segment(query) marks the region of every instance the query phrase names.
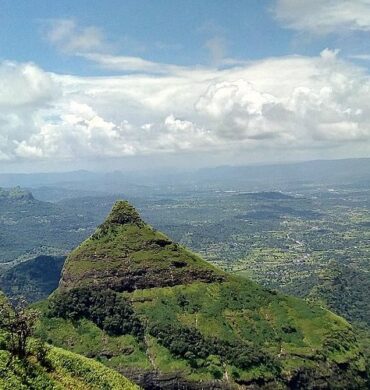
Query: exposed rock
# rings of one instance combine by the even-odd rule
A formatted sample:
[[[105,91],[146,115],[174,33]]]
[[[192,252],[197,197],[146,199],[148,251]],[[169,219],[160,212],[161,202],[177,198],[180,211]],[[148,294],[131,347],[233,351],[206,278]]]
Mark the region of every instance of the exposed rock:
[[[187,380],[183,377],[181,372],[177,372],[168,374],[164,374],[156,371],[144,371],[128,369],[120,371],[122,374],[137,384],[145,390],[232,390],[241,389],[237,385],[228,383],[224,381],[217,380],[206,382],[194,382]]]

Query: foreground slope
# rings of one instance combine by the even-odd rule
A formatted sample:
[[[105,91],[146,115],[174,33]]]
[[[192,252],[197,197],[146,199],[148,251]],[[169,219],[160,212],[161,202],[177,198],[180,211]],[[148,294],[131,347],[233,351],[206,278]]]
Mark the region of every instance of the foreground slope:
[[[8,366],[10,355],[8,351],[0,349],[0,388],[3,390],[40,390],[38,389],[53,390],[73,389],[80,390],[99,390],[103,389],[110,390],[135,390],[139,388],[121,375],[97,362],[87,358],[62,349],[53,347],[48,353],[47,358],[50,362],[51,368],[45,368],[38,363],[36,359],[31,357],[26,363],[19,360],[13,360],[12,364]]]
[[[233,388],[237,384],[245,388],[338,388],[357,389],[366,388],[364,359],[350,325],[342,318],[318,306],[262,288],[246,279],[235,277],[215,268],[143,222],[134,208],[126,202],[117,202],[106,220],[91,237],[70,254],[66,262],[58,290],[45,302],[38,306],[46,313],[38,331],[52,343],[96,359],[124,374],[148,389],[203,388]]]
[[[45,355],[41,358],[38,351],[38,341],[35,339],[29,341],[29,352],[27,356],[21,359],[14,354],[8,347],[8,333],[2,329],[1,318],[0,321],[0,389],[5,390],[61,390],[65,389],[88,390],[138,390],[139,388],[121,375],[116,372],[93,360],[59,348],[53,347],[45,349]],[[4,296],[0,291],[0,307],[6,310],[12,310]]]

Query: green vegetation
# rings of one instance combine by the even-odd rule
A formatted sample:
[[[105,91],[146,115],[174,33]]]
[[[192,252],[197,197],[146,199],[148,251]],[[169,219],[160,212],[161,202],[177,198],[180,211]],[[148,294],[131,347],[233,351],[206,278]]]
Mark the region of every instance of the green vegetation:
[[[271,289],[276,289],[288,294],[316,300],[352,322],[370,326],[368,314],[369,290],[369,261],[370,191],[364,187],[360,189],[349,186],[330,188],[324,186],[297,184],[294,190],[290,189],[289,195],[278,192],[210,192],[163,200],[158,207],[159,201],[148,202],[143,208],[143,212],[155,226],[162,229],[181,243],[202,254],[204,258],[226,270],[251,279]]]
[[[147,219],[183,245],[175,244],[171,239],[146,225],[131,206],[123,201],[94,235],[70,255],[74,261],[63,282],[65,290],[87,286],[113,290],[124,296],[144,328],[144,343],[130,332],[118,336],[111,334],[88,315],[77,319],[54,317],[42,319],[44,337],[55,344],[96,359],[121,372],[138,368],[146,372],[158,369],[162,373],[180,372],[187,379],[208,381],[217,377],[217,369],[241,382],[256,381],[260,374],[266,382],[271,381],[272,371],[255,367],[247,372],[213,355],[199,361],[199,367],[194,369],[194,358],[177,355],[150,333],[151,326],[164,324],[166,315],[172,320],[165,323],[180,330],[199,331],[206,342],[215,337],[223,342],[252,342],[255,348],[279,357],[274,364],[284,378],[294,374],[297,381],[304,381],[317,375],[327,378],[330,370],[323,372],[318,363],[320,356],[330,356],[330,362],[343,366],[357,354],[356,343],[343,329],[335,334],[331,318],[321,313],[312,324],[305,319],[311,314],[302,304],[277,294],[267,307],[262,301],[260,308],[243,306],[238,311],[208,303],[215,298],[219,302],[220,287],[232,284],[231,291],[245,283],[247,290],[256,288],[249,282],[235,279],[201,261],[200,257],[184,249],[185,244],[222,269],[255,280],[268,288],[307,298],[341,315],[355,325],[358,340],[369,357],[369,254],[369,190],[347,187],[330,188],[304,185],[290,190],[289,195],[278,192],[264,192],[256,193],[211,191],[157,195],[135,201]],[[74,199],[53,204],[37,201],[27,192],[18,189],[10,191],[3,190],[0,197],[1,261],[16,261],[0,269],[0,287],[12,296],[25,295],[30,302],[44,297],[57,286],[62,260],[49,257],[47,261],[38,259],[22,263],[5,272],[5,268],[40,254],[63,254],[91,233],[93,227],[103,219],[103,213],[112,205],[112,197],[97,197]],[[337,353],[323,341],[328,336],[317,329],[327,329],[346,344],[348,352],[339,346]],[[259,302],[257,298],[264,290],[258,288],[249,300]],[[167,299],[178,287],[182,291],[177,298]],[[281,334],[276,329],[276,322],[287,330]],[[293,313],[302,309],[302,321]],[[200,301],[204,294],[206,304]],[[234,300],[226,300],[230,306]]]
[[[134,199],[142,214],[154,225],[182,244],[201,254],[204,258],[223,269],[251,279],[269,288],[305,298],[315,299],[351,322],[369,327],[366,306],[369,301],[369,255],[370,193],[365,184],[330,187],[296,182],[293,187],[288,187],[289,194],[278,192],[244,192],[235,187],[229,192],[209,189],[171,194],[168,189],[159,188],[157,192],[145,191],[145,199]],[[1,252],[0,261],[16,261],[0,268],[0,274],[17,262],[32,258],[39,254],[63,254],[91,234],[94,226],[101,222],[113,203],[113,196],[70,199],[53,204],[34,200],[32,195],[19,189],[9,191],[2,190],[0,201]],[[0,281],[0,286],[9,296],[22,294],[30,301],[41,299],[58,286],[57,274],[61,267],[60,261],[52,264],[48,261],[33,264],[27,261],[23,267],[10,270]],[[147,262],[149,268],[155,258],[175,257],[170,245],[159,252],[150,244],[138,251],[125,248],[124,243],[115,242],[110,249],[103,248],[111,256],[97,266],[110,268],[116,259],[118,265],[123,251],[128,250],[136,260],[143,260],[133,272],[141,272]],[[125,231],[124,225],[116,224],[125,236],[131,236],[130,240],[134,243],[136,234],[144,232],[136,226]],[[332,284],[338,295],[326,296]],[[80,260],[81,278],[86,278],[83,268],[85,263]],[[96,245],[89,244],[91,252],[102,244],[98,239]],[[140,287],[134,282],[124,288],[135,288]],[[328,285],[327,289],[317,288],[323,284]],[[139,275],[133,275],[132,280],[139,279]],[[129,218],[139,218],[136,213]],[[149,230],[147,236],[154,234]],[[129,206],[123,205],[128,211]],[[77,275],[77,269],[72,272]]]
[[[40,390],[38,389],[53,390],[73,389],[80,390],[131,390],[138,389],[138,387],[116,372],[92,360],[61,349],[52,347],[48,352],[46,357],[49,362],[50,366],[46,368],[42,366],[35,356],[31,355],[25,362],[17,358],[13,359],[8,351],[0,348],[0,388],[4,390]],[[9,366],[9,359],[13,360]]]
[[[320,301],[325,305],[349,320],[356,320],[357,325],[365,326],[370,324],[370,302],[369,298],[370,284],[370,274],[366,272],[361,272],[350,266],[343,265],[333,261],[329,265],[328,269],[324,270],[319,276],[319,283],[310,291],[309,298],[316,301]]]
[[[4,296],[0,294],[0,308],[1,312],[0,331],[0,388],[4,390],[38,390],[42,389],[51,390],[75,389],[80,390],[134,390],[139,388],[121,375],[97,362],[87,358],[59,348],[51,347],[38,339],[32,338],[36,311],[32,309],[27,309],[18,307],[14,308],[5,300]]]
[[[0,288],[7,296],[15,298],[25,297],[28,302],[32,302],[44,299],[55,289],[59,282],[61,273],[61,270],[65,260],[65,257],[46,256],[38,256],[37,258],[21,263],[4,272],[3,274],[0,274]]]
[[[254,343],[238,342],[230,342],[215,338],[205,338],[200,331],[193,327],[189,327],[159,323],[149,328],[149,333],[158,340],[159,343],[168,349],[173,356],[187,360],[192,368],[207,368],[210,361],[213,361],[213,365],[216,366],[211,374],[217,379],[223,378],[223,368],[224,364],[229,364],[243,370],[248,370],[262,365],[269,366],[272,373],[276,370],[275,375],[278,376],[280,367],[267,352],[258,349]]]
[[[142,221],[135,210],[125,202],[118,202],[104,223],[100,225],[95,233],[68,256],[63,272],[60,286],[61,290],[84,286],[91,286],[112,289],[116,291],[132,291],[138,288],[143,288],[190,283],[196,280],[209,282],[220,281],[225,277],[224,273],[177,244]]]
[[[51,203],[43,202],[33,198],[32,194],[18,188],[11,190],[4,190],[0,188],[0,243],[1,247],[0,258],[0,271],[27,260],[35,258],[40,255],[63,256],[71,249],[88,236],[97,222],[96,217],[71,212],[67,209]]]
[[[38,327],[38,335],[54,345],[92,357],[108,366],[135,379],[146,388],[154,388],[167,374],[176,375],[183,384],[201,380],[205,385],[216,379],[224,384],[231,383],[278,388],[304,386],[313,388],[330,384],[331,388],[365,389],[366,364],[358,342],[349,324],[342,318],[319,306],[263,288],[248,280],[219,271],[143,222],[132,207],[121,201],[115,207],[105,223],[86,241],[70,254],[63,272],[61,287],[46,301],[36,306],[45,313]],[[141,378],[153,377],[152,382],[141,382]]]
[[[132,334],[142,341],[144,331],[143,327],[139,320],[135,314],[129,301],[123,297],[118,296],[110,290],[100,291],[85,287],[86,288],[74,289],[66,293],[55,294],[50,300],[48,316],[53,317],[60,317],[72,320],[77,320],[81,318],[85,318],[90,320],[110,335],[117,335]]]

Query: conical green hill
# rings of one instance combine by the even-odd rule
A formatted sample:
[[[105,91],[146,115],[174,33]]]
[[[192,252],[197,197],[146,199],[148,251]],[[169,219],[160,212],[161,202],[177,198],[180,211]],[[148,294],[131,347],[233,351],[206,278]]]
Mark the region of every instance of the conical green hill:
[[[366,389],[366,364],[352,327],[344,319],[319,306],[266,289],[246,279],[234,276],[217,269],[145,223],[134,208],[125,201],[116,203],[107,219],[92,236],[71,253],[66,262],[59,288],[48,300],[40,305],[45,314],[39,326],[40,333],[54,345],[94,358],[116,370],[146,389]]]
[[[191,283],[195,281],[210,282],[225,280],[226,274],[212,266],[190,251],[175,243],[165,235],[157,231],[143,221],[134,207],[125,201],[117,201],[104,223],[98,227],[95,233],[70,254],[64,267],[60,284],[60,290],[67,290],[72,288],[92,285],[101,288],[108,288],[120,292],[146,288],[172,286]]]

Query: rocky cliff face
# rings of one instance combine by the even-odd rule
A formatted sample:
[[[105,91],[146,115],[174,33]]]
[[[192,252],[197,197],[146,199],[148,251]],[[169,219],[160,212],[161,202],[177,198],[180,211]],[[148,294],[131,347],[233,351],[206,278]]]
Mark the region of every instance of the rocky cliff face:
[[[120,292],[147,288],[171,286],[191,283],[195,281],[210,282],[225,281],[226,274],[207,263],[193,253],[175,243],[162,233],[158,232],[143,221],[134,207],[127,202],[119,201],[115,205],[104,223],[100,225],[94,234],[74,251],[69,256],[64,267],[60,284],[61,290],[90,285],[101,288],[108,288]]]

